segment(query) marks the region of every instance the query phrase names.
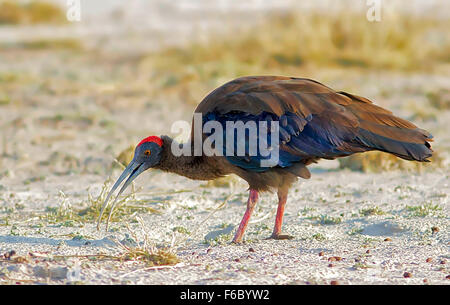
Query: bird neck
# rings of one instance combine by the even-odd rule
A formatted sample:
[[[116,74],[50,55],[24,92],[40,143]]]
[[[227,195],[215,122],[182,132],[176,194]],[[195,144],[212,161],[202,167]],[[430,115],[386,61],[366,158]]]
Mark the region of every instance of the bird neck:
[[[193,156],[193,148],[190,142],[182,144],[178,143],[168,136],[161,136],[163,143],[163,149],[161,153],[161,159],[158,165],[154,167],[161,170],[178,174],[194,180],[212,180],[223,176],[227,174],[217,163],[212,157],[200,156]],[[184,147],[188,145],[191,152],[191,155],[182,154],[179,156],[174,154],[172,150],[172,145],[178,145],[178,147]]]

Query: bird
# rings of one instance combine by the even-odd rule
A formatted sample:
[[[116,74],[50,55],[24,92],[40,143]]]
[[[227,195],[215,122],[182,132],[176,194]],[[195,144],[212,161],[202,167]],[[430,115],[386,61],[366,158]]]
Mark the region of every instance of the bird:
[[[226,122],[256,122],[261,130],[267,125],[266,132],[277,130],[266,142],[270,142],[269,150],[278,151],[278,158],[271,164],[262,164],[271,157],[259,150],[250,154],[250,143],[256,137],[248,132],[238,137],[232,137],[227,142],[230,147],[236,147],[238,141],[244,144],[244,152],[231,154],[196,154],[191,152],[195,149],[194,139],[196,134],[193,125],[189,142],[179,143],[167,135],[146,137],[135,148],[134,157],[112,187],[101,209],[97,223],[98,230],[105,209],[111,196],[123,181],[127,178],[111,207],[110,216],[119,196],[137,176],[146,170],[152,168],[180,175],[195,180],[210,180],[234,174],[246,181],[249,186],[245,212],[232,240],[233,243],[241,243],[247,226],[260,194],[264,192],[277,192],[278,202],[274,228],[269,238],[279,240],[294,238],[282,233],[283,216],[288,197],[288,191],[298,178],[309,179],[311,174],[307,166],[322,159],[332,159],[375,150],[389,153],[406,160],[422,162],[429,162],[433,152],[430,143],[434,137],[427,131],[419,128],[412,123],[396,116],[390,111],[376,105],[367,98],[341,91],[336,91],[313,79],[282,76],[244,76],[230,81],[210,92],[197,106],[194,113],[200,116],[202,126],[210,122],[217,122],[225,128]],[[186,148],[190,154],[176,155],[171,147]],[[201,144],[206,141],[210,133],[201,130]],[[224,151],[222,147],[211,145],[217,151]],[[255,139],[263,142],[260,138],[261,132]],[[279,141],[275,141],[277,134]]]

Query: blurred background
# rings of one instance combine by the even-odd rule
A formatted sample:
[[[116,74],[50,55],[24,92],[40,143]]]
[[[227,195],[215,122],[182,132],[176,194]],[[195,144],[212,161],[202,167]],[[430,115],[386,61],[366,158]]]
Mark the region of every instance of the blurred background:
[[[444,0],[56,0],[0,0],[0,283],[145,284],[300,284],[355,283],[448,284],[448,243],[450,178],[450,1]],[[235,78],[247,75],[279,75],[312,78],[336,90],[363,96],[435,135],[433,162],[425,164],[405,161],[381,152],[370,152],[336,160],[324,160],[310,167],[314,179],[298,181],[291,189],[283,225],[286,233],[295,236],[293,243],[261,241],[270,235],[276,210],[274,194],[262,195],[246,234],[248,242],[242,247],[227,245],[244,210],[248,185],[234,176],[206,182],[194,181],[156,170],[146,172],[120,197],[109,232],[95,230],[95,224],[107,193],[122,170],[121,165],[128,163],[139,140],[150,135],[171,135],[171,124],[179,119],[191,122],[193,110],[211,90]],[[184,267],[150,271],[144,260],[155,260],[145,245],[173,246]],[[110,247],[116,237],[123,247]],[[176,258],[158,263],[175,263]],[[122,250],[127,244],[133,251]]]
[[[213,89],[234,78],[246,75],[281,75],[312,78],[330,87],[363,96],[434,133],[436,156],[432,166],[448,167],[450,106],[450,1],[436,1],[380,1],[380,21],[369,22],[367,14],[378,2],[368,5],[366,0],[341,1],[239,0],[140,0],[126,1],[80,0],[80,21],[68,21],[67,13],[78,1],[22,1],[0,0],[0,191],[17,187],[26,188],[32,183],[81,174],[91,175],[93,181],[101,182],[113,170],[114,158],[126,164],[129,153],[140,138],[153,134],[170,134],[171,123],[180,119],[190,121],[195,106]],[[342,161],[337,166],[366,171],[403,168],[405,163],[384,155],[365,160]]]

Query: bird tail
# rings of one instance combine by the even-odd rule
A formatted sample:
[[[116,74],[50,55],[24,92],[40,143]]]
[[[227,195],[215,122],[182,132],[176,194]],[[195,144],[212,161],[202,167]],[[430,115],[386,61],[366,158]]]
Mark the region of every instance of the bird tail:
[[[371,150],[378,150],[393,154],[403,159],[425,162],[429,162],[428,158],[432,156],[432,150],[429,142],[431,139],[431,135],[427,132],[419,128],[415,129],[397,128],[397,130],[393,130],[387,126],[378,126],[376,132],[361,128],[357,137],[356,140]],[[414,138],[422,137],[423,141],[420,143],[415,142]]]
[[[361,97],[345,93],[349,97],[354,101],[348,106],[353,113],[359,118],[360,125],[358,133],[354,141],[368,150],[378,150],[393,154],[403,159],[424,162],[430,162],[426,159],[431,157],[433,151],[429,142],[432,141],[433,136],[427,131],[419,128],[410,122],[395,116],[390,111],[375,105],[370,101]]]

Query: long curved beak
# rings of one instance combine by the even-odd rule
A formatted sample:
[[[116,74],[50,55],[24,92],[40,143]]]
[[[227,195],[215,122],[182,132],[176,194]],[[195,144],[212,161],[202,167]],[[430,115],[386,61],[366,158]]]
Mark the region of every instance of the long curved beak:
[[[99,217],[97,223],[97,230],[99,230],[102,217],[105,209],[108,205],[109,200],[111,196],[114,192],[119,186],[122,182],[128,175],[128,178],[120,190],[112,204],[111,209],[108,216],[106,227],[106,231],[108,230],[109,222],[111,218],[114,209],[117,203],[118,198],[122,193],[131,183],[134,179],[144,171],[149,168],[145,163],[140,163],[132,160],[117,180],[109,193],[106,198],[101,209]]]

